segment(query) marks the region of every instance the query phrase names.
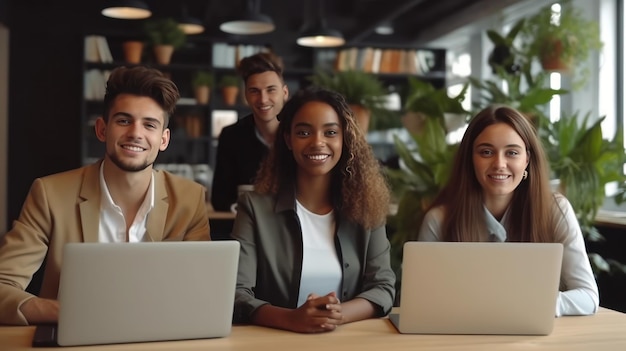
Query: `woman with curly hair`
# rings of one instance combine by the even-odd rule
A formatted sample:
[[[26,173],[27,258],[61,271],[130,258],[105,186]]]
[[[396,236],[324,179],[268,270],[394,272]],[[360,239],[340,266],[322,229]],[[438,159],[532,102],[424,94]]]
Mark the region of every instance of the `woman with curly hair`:
[[[386,315],[391,309],[395,293],[395,276],[390,266],[390,245],[386,235],[385,224],[390,198],[390,192],[380,167],[341,94],[327,90],[310,88],[299,92],[287,102],[278,117],[280,123],[274,145],[258,173],[254,192],[243,193],[239,198],[232,236],[241,243],[234,316],[235,323],[248,323],[305,333],[333,331],[340,324]]]
[[[478,113],[470,122],[458,149],[449,181],[435,200],[423,221],[418,240],[431,241],[557,242],[563,244],[563,253],[560,286],[555,315],[586,315],[596,313],[599,302],[597,285],[592,272],[580,227],[571,204],[562,194],[552,194],[549,183],[549,167],[545,153],[533,126],[528,119],[516,110],[505,106],[491,106]]]

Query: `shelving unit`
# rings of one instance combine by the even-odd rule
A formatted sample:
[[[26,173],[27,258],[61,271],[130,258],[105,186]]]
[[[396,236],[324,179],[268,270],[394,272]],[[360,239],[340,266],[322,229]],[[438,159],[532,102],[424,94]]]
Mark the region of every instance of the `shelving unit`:
[[[271,50],[271,47],[247,43],[230,43],[189,37],[185,46],[175,51],[170,65],[156,65],[150,48],[144,48],[141,64],[156,68],[168,75],[177,85],[182,96],[169,125],[172,136],[168,149],[158,155],[157,164],[207,164],[214,167],[219,130],[213,130],[249,114],[250,110],[243,100],[243,86],[240,90],[237,104],[229,107],[223,103],[221,93],[217,86],[220,77],[227,74],[236,75],[236,64],[241,58],[263,50]],[[387,86],[392,87],[404,99],[408,77],[413,76],[430,82],[436,87],[444,87],[446,78],[445,50],[441,49],[347,47],[336,49],[316,49],[312,51],[302,51],[311,53],[312,57],[306,60],[312,67],[285,67],[284,78],[292,95],[297,90],[310,84],[308,78],[317,69],[364,69],[376,74]],[[84,164],[90,163],[103,155],[104,147],[96,138],[93,130],[95,119],[103,112],[104,85],[109,71],[118,66],[133,66],[123,60],[122,43],[130,37],[127,33],[90,33],[85,36],[85,57],[83,67],[84,79],[81,123],[83,127],[81,156]],[[208,105],[196,105],[191,82],[193,75],[197,70],[205,70],[213,73],[214,81]],[[382,57],[393,57],[392,53],[402,52],[400,62],[412,62],[410,57],[421,57],[419,69],[399,70],[392,64],[381,70]],[[380,57],[378,67],[364,67],[366,53],[373,54],[377,52]],[[88,42],[94,36],[99,39],[94,54],[93,43]],[[231,115],[224,121],[218,121],[216,115]],[[105,49],[98,49],[98,45],[106,45]]]

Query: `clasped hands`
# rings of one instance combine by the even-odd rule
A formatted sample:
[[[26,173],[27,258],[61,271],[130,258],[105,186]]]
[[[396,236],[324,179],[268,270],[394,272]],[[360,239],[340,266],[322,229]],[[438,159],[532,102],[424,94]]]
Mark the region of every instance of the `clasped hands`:
[[[294,331],[306,333],[312,333],[332,331],[339,325],[343,323],[342,306],[334,291],[326,295],[322,296],[312,293],[307,297],[307,301],[295,310],[292,310],[291,319]]]

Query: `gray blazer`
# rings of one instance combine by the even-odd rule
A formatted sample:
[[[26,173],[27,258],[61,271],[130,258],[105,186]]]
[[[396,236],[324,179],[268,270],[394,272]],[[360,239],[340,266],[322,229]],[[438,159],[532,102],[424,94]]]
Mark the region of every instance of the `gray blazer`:
[[[295,192],[291,190],[281,192],[276,196],[259,194],[251,192],[243,194],[239,200],[232,236],[241,243],[233,321],[237,323],[247,323],[255,310],[266,303],[292,309],[297,307],[302,266],[303,250],[301,225],[295,210]],[[395,293],[395,275],[390,266],[390,246],[384,226],[371,230],[365,230],[360,226],[337,217],[337,230],[335,238],[336,249],[342,266],[342,290],[338,297],[342,302],[358,297],[366,299],[378,307],[376,315],[381,316],[388,314],[393,305]]]

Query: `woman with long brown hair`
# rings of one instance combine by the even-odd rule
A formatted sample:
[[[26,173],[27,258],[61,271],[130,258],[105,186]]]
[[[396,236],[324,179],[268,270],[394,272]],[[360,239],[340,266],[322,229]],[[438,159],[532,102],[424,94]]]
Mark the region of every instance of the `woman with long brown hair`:
[[[423,221],[418,240],[431,241],[558,242],[564,245],[560,292],[558,298],[556,315],[583,315],[596,313],[599,302],[597,286],[591,268],[580,227],[571,204],[563,195],[551,191],[549,180],[549,169],[544,150],[533,126],[526,117],[514,109],[504,106],[491,106],[478,113],[470,122],[458,149],[449,181],[434,201]]]

